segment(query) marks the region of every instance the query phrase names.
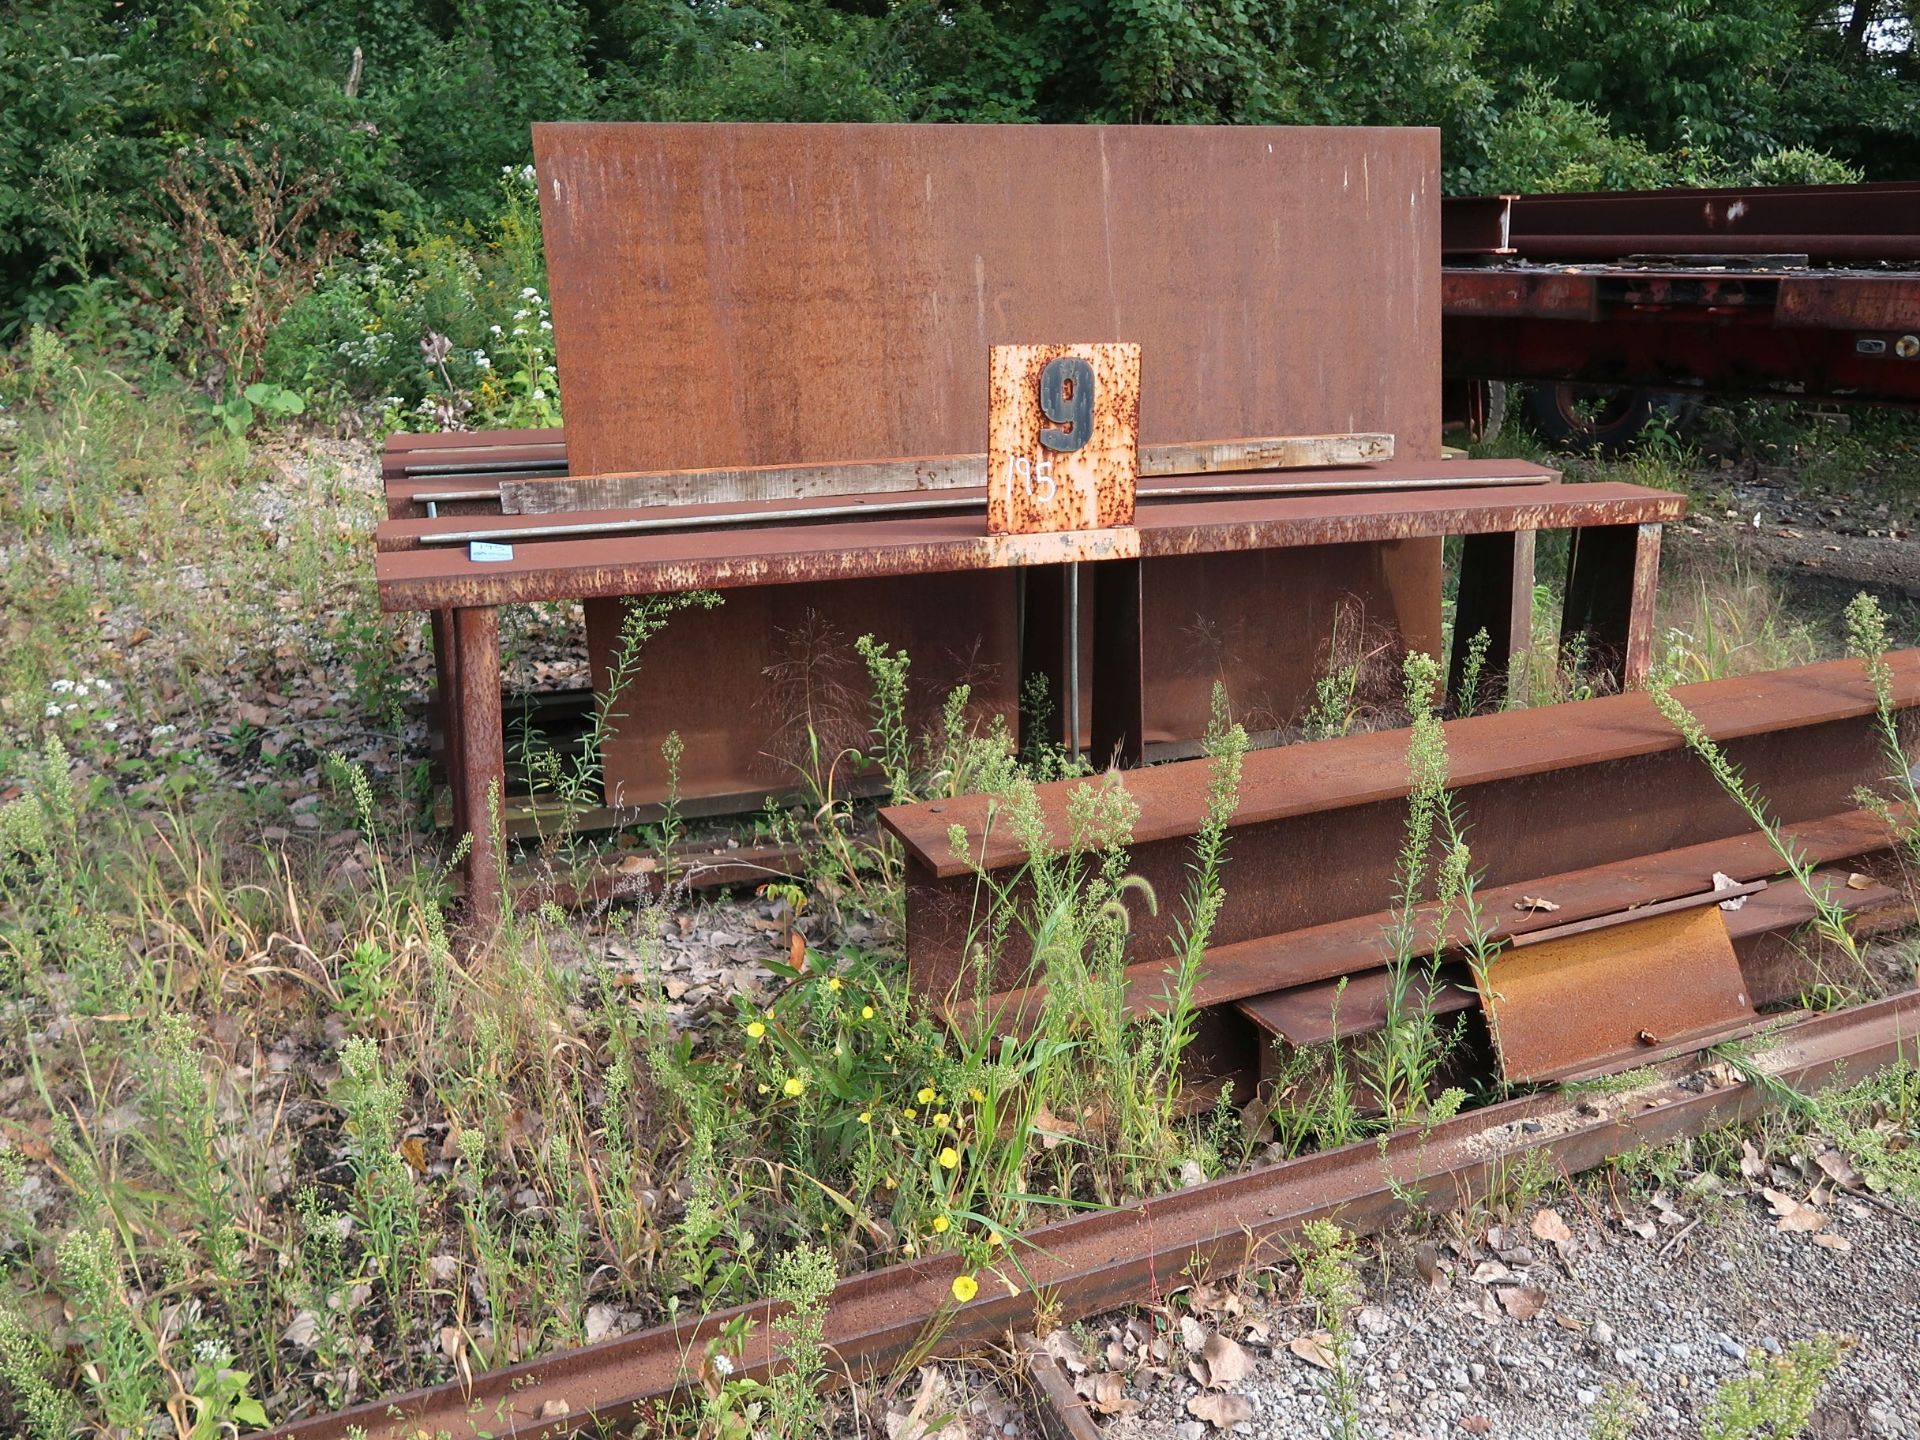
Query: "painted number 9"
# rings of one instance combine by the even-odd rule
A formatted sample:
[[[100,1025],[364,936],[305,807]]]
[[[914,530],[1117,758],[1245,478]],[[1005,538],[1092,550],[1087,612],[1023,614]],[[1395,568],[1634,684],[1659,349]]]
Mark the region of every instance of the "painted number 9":
[[[1063,356],[1052,360],[1043,368],[1040,379],[1040,407],[1047,420],[1065,429],[1042,428],[1038,439],[1045,449],[1068,454],[1083,448],[1091,438],[1094,403],[1094,372],[1090,362],[1082,358]]]

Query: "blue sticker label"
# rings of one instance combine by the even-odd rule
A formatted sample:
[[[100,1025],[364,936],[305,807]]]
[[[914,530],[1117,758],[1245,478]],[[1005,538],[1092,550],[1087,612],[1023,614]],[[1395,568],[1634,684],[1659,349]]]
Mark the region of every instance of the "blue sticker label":
[[[476,541],[470,543],[469,554],[470,560],[476,562],[489,562],[508,561],[513,558],[513,549],[510,545]]]

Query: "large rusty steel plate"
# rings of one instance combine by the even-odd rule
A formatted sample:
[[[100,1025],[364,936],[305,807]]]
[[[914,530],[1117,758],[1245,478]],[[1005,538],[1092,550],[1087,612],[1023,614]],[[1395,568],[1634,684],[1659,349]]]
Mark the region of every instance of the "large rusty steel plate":
[[[993,345],[1122,341],[1141,345],[1140,444],[1175,444],[1228,436],[1387,432],[1406,461],[1439,458],[1438,132],[1371,128],[553,124],[533,130],[558,362],[565,379],[568,457],[574,474],[980,453],[987,443],[987,353]],[[1178,741],[1201,733],[1213,677],[1279,713],[1309,700],[1323,635],[1299,635],[1308,616],[1328,629],[1339,597],[1358,589],[1368,623],[1393,643],[1432,644],[1440,626],[1439,540],[1393,542],[1337,571],[1253,556],[1143,563],[1144,653],[1167,657],[1208,636],[1204,675],[1145,676],[1146,732]],[[689,771],[751,791],[761,776],[725,770],[724,756],[762,747],[682,720],[678,706],[698,682],[742,728],[778,701],[751,658],[778,645],[727,635],[746,620],[734,604],[672,621],[706,667],[663,688],[655,670],[624,701],[605,752],[607,782],[637,800],[656,790],[660,737],[680,728]],[[942,655],[976,654],[982,637],[1014,635],[1015,586],[996,589],[1005,617],[917,598],[909,579],[896,602],[927,613],[910,628]],[[980,654],[1005,681],[975,696],[1006,715],[1022,669],[1016,653]],[[789,627],[816,603],[798,590],[772,622]],[[610,610],[592,626],[599,636],[618,632]]]

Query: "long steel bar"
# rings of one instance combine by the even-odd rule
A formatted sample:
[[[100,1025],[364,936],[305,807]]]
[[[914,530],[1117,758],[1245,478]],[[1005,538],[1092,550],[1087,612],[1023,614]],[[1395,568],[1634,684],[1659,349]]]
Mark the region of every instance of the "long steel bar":
[[[1552,260],[1613,259],[1632,253],[1799,253],[1816,260],[1920,261],[1920,184],[1903,181],[1861,185],[1716,188],[1459,198],[1442,201],[1443,249],[1448,253],[1518,253],[1526,257]]]
[[[987,484],[987,455],[973,453],[948,456],[585,475],[503,486],[502,503],[508,514],[741,501],[772,500],[980,488]],[[1395,454],[1395,436],[1378,432],[1319,435],[1279,436],[1141,446],[1138,455],[1139,476],[1164,476],[1356,466],[1391,461]]]
[[[482,540],[495,542],[809,522],[858,517],[983,511],[987,504],[984,488],[979,493],[953,492],[936,498],[873,502],[692,516],[674,515],[577,523],[522,524],[506,528],[421,533],[417,542],[424,546],[460,545]],[[1476,489],[1550,484],[1552,472],[1520,475],[1468,475],[1458,479],[1356,478],[1155,487],[1138,491],[1141,504],[1178,499]],[[487,498],[487,491],[414,495],[421,502]]]
[[[1111,1211],[1043,1226],[1016,1241],[1009,1262],[981,1271],[977,1299],[957,1307],[950,1292],[963,1260],[950,1254],[853,1277],[836,1286],[826,1312],[823,1337],[836,1358],[828,1373],[884,1374],[911,1354],[956,1355],[1032,1324],[1041,1308],[1062,1324],[1129,1304],[1161,1300],[1170,1289],[1274,1255],[1304,1222],[1325,1216],[1358,1233],[1380,1229],[1415,1205],[1443,1211],[1495,1192],[1530,1156],[1545,1156],[1550,1168],[1577,1172],[1613,1155],[1757,1115],[1773,1104],[1773,1089],[1744,1082],[1701,1088],[1690,1060],[1657,1065],[1652,1080],[1615,1096],[1546,1093],[1494,1105],[1433,1125],[1278,1164]],[[708,1344],[742,1316],[752,1323],[740,1372],[763,1377],[774,1364],[772,1324],[784,1307],[761,1302],[478,1376],[473,1381],[369,1403],[274,1430],[276,1440],[409,1440],[424,1434],[454,1440],[513,1435],[519,1440],[559,1440],[595,1425],[613,1424],[686,1393]],[[1915,1054],[1920,1027],[1920,992],[1908,991],[1855,1009],[1787,1022],[1755,1055],[1754,1064],[1778,1083],[1805,1091],[1844,1079],[1852,1083]]]

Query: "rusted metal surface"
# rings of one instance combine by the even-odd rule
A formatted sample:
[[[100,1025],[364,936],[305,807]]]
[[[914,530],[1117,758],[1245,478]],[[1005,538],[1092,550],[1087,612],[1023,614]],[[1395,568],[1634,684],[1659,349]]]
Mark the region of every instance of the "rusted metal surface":
[[[1198,1006],[1228,1005],[1274,1033],[1292,1035],[1279,1023],[1302,1024],[1317,1002],[1316,1034],[1330,1036],[1336,1018],[1331,1010],[1335,982],[1350,981],[1337,1018],[1342,1033],[1365,1034],[1382,1012],[1381,976],[1392,958],[1391,913],[1377,910],[1209,949],[1193,997]],[[1779,874],[1779,856],[1762,834],[1750,831],[1721,839],[1491,887],[1477,892],[1490,941],[1508,943],[1573,917],[1600,916],[1697,892],[1716,872],[1751,881]],[[1758,1004],[1792,997],[1804,971],[1774,955],[1769,933],[1799,925],[1810,915],[1793,901],[1798,887],[1777,883],[1736,913],[1730,926]],[[1812,864],[1842,863],[1855,868],[1883,859],[1896,840],[1884,822],[1867,811],[1854,811],[1784,827]],[[1040,1014],[1044,992],[1037,986],[945,1006],[948,1022],[968,1030],[987,1023],[1006,1031],[1028,1031]],[[1161,1010],[1173,971],[1167,961],[1142,960],[1128,969],[1123,1003],[1130,1014]],[[1461,917],[1450,913],[1445,930],[1436,925],[1436,907],[1427,906],[1415,918],[1420,955],[1461,953],[1468,939]],[[1561,908],[1551,914],[1535,912],[1529,897],[1546,897]],[[1856,893],[1872,912],[1887,897],[1874,890]]]
[[[1087,1402],[1078,1395],[1064,1366],[1032,1336],[1022,1338],[1018,1373],[1032,1396],[1035,1415],[1047,1440],[1101,1440],[1102,1429],[1092,1415]]]
[[[980,452],[986,440],[988,348],[1051,339],[1141,344],[1140,444],[1148,447],[1206,436],[1367,432],[1396,435],[1402,459],[1438,459],[1438,151],[1435,131],[1247,127],[566,125],[534,129],[558,359],[568,384],[568,453],[575,474],[772,465]],[[1284,615],[1299,598],[1286,572],[1245,570],[1223,594],[1186,566],[1156,560],[1143,568],[1148,624],[1225,625],[1246,610]],[[1374,564],[1408,597],[1407,624],[1422,635],[1439,630],[1438,540],[1384,547]],[[704,684],[746,709],[760,682],[714,659]],[[938,649],[965,651],[980,634],[975,614],[948,610]],[[1183,729],[1191,707],[1160,703],[1152,676],[1147,709]],[[838,567],[821,563],[790,583],[836,580]],[[1060,563],[1075,556],[997,552],[1022,563]],[[1221,303],[1226,295],[1274,297],[1268,304]],[[1377,617],[1384,632],[1404,617],[1389,609]],[[823,607],[795,591],[799,611]],[[657,731],[631,742],[656,749]],[[989,657],[1013,671],[1018,655]]]
[[[1441,209],[1441,251],[1446,257],[1498,257],[1514,254],[1509,237],[1514,196],[1454,197],[1443,199]]]
[[[1018,726],[1015,572],[999,570],[866,579],[831,586],[785,585],[729,590],[719,609],[680,611],[646,643],[639,667],[613,707],[622,716],[603,744],[605,801],[615,807],[645,806],[665,799],[671,779],[660,741],[671,731],[683,740],[677,791],[706,811],[759,811],[766,797],[801,790],[809,772],[840,795],[871,786],[877,774],[855,770],[845,751],[864,752],[871,743],[871,686],[854,643],[868,633],[910,656],[906,718],[913,734],[936,733],[942,703],[958,685],[971,686],[970,715],[982,725],[997,717]],[[596,686],[606,687],[619,646],[620,608],[616,604],[588,609],[587,626]]]
[[[1621,1101],[1543,1094],[1494,1105],[1442,1122],[1306,1157],[1032,1231],[1011,1246],[1018,1260],[981,1271],[977,1300],[955,1307],[950,1288],[963,1262],[950,1254],[845,1279],[830,1296],[822,1336],[835,1359],[829,1377],[884,1375],[910,1354],[954,1355],[997,1340],[1009,1329],[1030,1329],[1043,1308],[1054,1323],[1068,1323],[1128,1304],[1160,1301],[1170,1287],[1271,1257],[1308,1220],[1331,1216],[1350,1231],[1371,1232],[1399,1218],[1412,1200],[1436,1210],[1462,1206],[1498,1189],[1515,1168],[1537,1154],[1552,1168],[1576,1172],[1618,1153],[1755,1116],[1770,1104],[1769,1094],[1743,1082],[1715,1088],[1690,1079],[1695,1065],[1670,1061]],[[740,1316],[753,1321],[741,1373],[764,1376],[774,1360],[771,1322],[780,1310],[763,1302],[478,1376],[471,1382],[372,1402],[274,1430],[275,1440],[344,1440],[358,1428],[368,1440],[476,1440],[510,1434],[525,1440],[552,1440],[623,1420],[686,1392],[706,1344]],[[1855,1082],[1911,1057],[1920,1025],[1920,994],[1909,991],[1848,1011],[1809,1017],[1786,1026],[1759,1049],[1755,1064],[1785,1084],[1806,1092],[1842,1078]]]
[[[706,506],[724,502],[812,499],[816,497],[883,496],[894,498],[926,491],[979,490],[984,497],[989,467],[987,454],[819,464],[744,467],[507,481],[497,489],[502,510],[513,515],[627,507]],[[1191,476],[1373,465],[1392,460],[1395,446],[1391,435],[1347,434],[1319,436],[1266,437],[1147,447],[1139,455],[1140,476]]]
[[[450,750],[450,779],[458,798],[458,813],[471,839],[466,871],[469,920],[483,932],[500,918],[503,861],[497,824],[505,793],[505,766],[497,611],[489,607],[455,608],[453,620],[460,716],[456,750]]]
[[[1438,458],[1438,133],[1419,129],[1110,126],[632,125],[536,125],[534,139],[559,364],[568,381],[567,451],[576,474],[975,453],[985,440],[988,347],[1052,338],[1140,343],[1145,358],[1139,433],[1142,445],[1185,442],[1193,436],[1333,433],[1361,429],[1396,435],[1404,458]],[[1274,297],[1274,304],[1221,303],[1225,295]]]
[[[1528,259],[1562,261],[1605,260],[1636,254],[1801,254],[1813,261],[1920,261],[1920,183],[1905,181],[1879,184],[1676,189],[1448,199],[1442,202],[1443,233],[1478,222],[1484,236],[1488,209],[1506,203],[1506,246]]]
[[[1515,657],[1531,653],[1535,572],[1535,531],[1517,531],[1464,537],[1459,569],[1453,638],[1447,688],[1457,710],[1468,714],[1483,706],[1502,702],[1507,696],[1510,667]],[[1474,695],[1464,694],[1475,639],[1483,630],[1487,638]],[[1652,618],[1648,615],[1642,628],[1650,631]],[[1629,602],[1629,631],[1635,617]]]
[[[1749,822],[1643,693],[1446,721],[1451,778],[1471,827],[1469,839],[1488,890],[1747,835]],[[1210,982],[1235,975],[1247,988],[1213,998],[1228,1000],[1350,971],[1347,937],[1333,952],[1334,969],[1277,975],[1278,938],[1377,913],[1391,894],[1407,796],[1404,733],[1376,732],[1249,753],[1229,839],[1231,877],[1206,966]],[[1877,783],[1885,769],[1871,689],[1858,662],[1840,661],[1676,688],[1676,692],[1788,825],[1851,811],[1854,787]],[[931,806],[886,810],[881,820],[902,839],[908,853],[908,946],[916,991],[937,1001],[946,999],[963,974],[977,887],[970,865],[1000,870],[1023,863],[1026,852],[995,818],[992,797],[968,797]],[[1131,939],[1141,962],[1134,990],[1148,995],[1164,987],[1166,970],[1154,954],[1173,955],[1177,905],[1204,799],[1206,761],[1186,761],[1110,777],[1100,783],[1124,784],[1140,809],[1129,861],[1163,901],[1154,915],[1135,909]],[[1892,654],[1896,702],[1904,711],[1920,705],[1920,650]],[[1069,783],[1039,790],[1053,844],[1066,844]],[[1024,984],[1026,959],[1015,938],[1002,954],[990,988],[1000,992]],[[947,836],[955,824],[965,832],[971,854],[956,859]],[[1690,883],[1657,899],[1698,890],[1708,876],[1695,874]]]
[[[996,345],[989,352],[987,500],[987,524],[990,534],[1018,534],[1124,526],[1133,523],[1138,472],[1140,385],[1140,348],[1136,343]]]
[[[1109,558],[1163,558],[1537,529],[1663,523],[1684,514],[1684,497],[1631,485],[1597,483],[1451,491],[1172,500],[1140,509],[1134,529],[1026,537],[982,535],[973,517],[917,517],[881,522],[840,522],[745,531],[650,534],[643,539],[590,538],[522,543],[508,562],[487,562],[427,549],[382,552],[375,561],[381,602],[387,610],[429,609],[466,603],[500,604],[541,599],[576,599],[986,569]],[[1147,604],[1155,604],[1150,572]]]
[[[1597,929],[1562,927],[1550,938],[1526,937],[1535,943],[1511,945],[1496,958],[1483,979],[1480,996],[1504,1078],[1511,1082],[1549,1080],[1618,1060],[1628,1063],[1663,1043],[1730,1030],[1753,1019],[1754,1008],[1717,900],[1708,895],[1693,897],[1693,904]]]

